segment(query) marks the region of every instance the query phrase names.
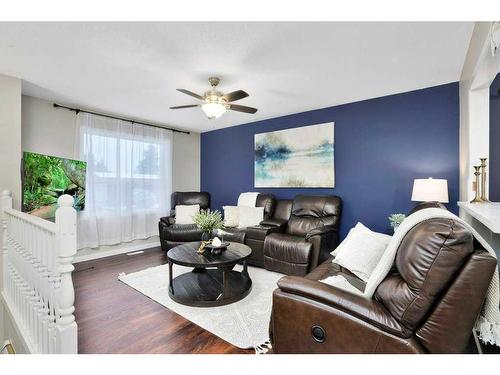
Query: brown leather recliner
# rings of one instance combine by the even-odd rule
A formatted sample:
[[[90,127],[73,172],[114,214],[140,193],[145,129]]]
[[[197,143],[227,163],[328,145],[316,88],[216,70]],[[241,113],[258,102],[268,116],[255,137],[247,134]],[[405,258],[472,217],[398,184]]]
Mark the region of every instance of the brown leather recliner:
[[[273,306],[270,330],[274,353],[461,353],[466,349],[476,319],[484,301],[497,261],[483,249],[461,223],[451,219],[430,219],[419,224],[409,231],[401,243],[396,256],[394,269],[379,286],[372,300],[339,289],[318,281],[335,274],[343,274],[349,282],[360,290],[364,289],[364,283],[351,273],[327,260],[304,278],[287,276],[278,281],[279,288],[273,294]]]
[[[162,217],[159,222],[159,234],[161,247],[163,251],[167,251],[173,247],[186,242],[196,241],[200,241],[203,231],[198,228],[196,224],[175,224],[175,207],[178,205],[192,205],[199,204],[202,210],[210,208],[210,194],[207,192],[175,192],[171,194],[171,211],[170,216]]]
[[[338,233],[341,209],[341,199],[336,196],[311,196],[299,195],[294,198],[289,219],[283,233],[272,233],[265,237],[264,246],[264,267],[269,270],[286,274],[303,276],[312,270],[321,262],[329,257],[329,253],[337,247],[339,238]]]

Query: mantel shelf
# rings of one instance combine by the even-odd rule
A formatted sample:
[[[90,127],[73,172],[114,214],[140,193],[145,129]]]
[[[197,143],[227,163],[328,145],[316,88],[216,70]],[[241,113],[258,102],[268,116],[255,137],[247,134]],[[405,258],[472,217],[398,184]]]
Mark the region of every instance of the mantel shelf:
[[[458,206],[470,215],[476,219],[488,228],[491,232],[496,234],[500,234],[500,202],[482,203],[458,202]]]

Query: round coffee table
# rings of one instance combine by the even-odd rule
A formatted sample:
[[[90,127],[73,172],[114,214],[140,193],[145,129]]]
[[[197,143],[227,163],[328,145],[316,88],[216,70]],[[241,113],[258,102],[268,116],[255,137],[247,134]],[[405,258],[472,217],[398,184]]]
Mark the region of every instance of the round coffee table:
[[[169,263],[169,295],[175,301],[181,304],[198,307],[209,307],[226,305],[240,300],[249,294],[252,284],[247,268],[247,260],[253,252],[249,246],[239,243],[231,242],[227,249],[218,255],[212,255],[208,248],[203,255],[197,252],[201,242],[190,242],[175,247],[166,252]],[[192,272],[188,272],[173,278],[172,268],[174,264],[193,268]],[[243,263],[243,272],[233,271],[234,266],[239,262]]]

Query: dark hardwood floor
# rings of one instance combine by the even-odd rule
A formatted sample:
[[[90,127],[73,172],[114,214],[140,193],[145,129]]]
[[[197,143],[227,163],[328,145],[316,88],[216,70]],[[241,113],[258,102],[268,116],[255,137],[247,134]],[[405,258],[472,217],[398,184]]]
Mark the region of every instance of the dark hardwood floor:
[[[77,264],[73,275],[76,297],[75,304],[79,338],[79,353],[211,353],[253,353],[253,350],[242,350],[228,343],[138,292],[117,279],[120,272],[131,273],[150,267],[167,263],[166,258],[160,248],[148,250],[138,255],[121,255]]]

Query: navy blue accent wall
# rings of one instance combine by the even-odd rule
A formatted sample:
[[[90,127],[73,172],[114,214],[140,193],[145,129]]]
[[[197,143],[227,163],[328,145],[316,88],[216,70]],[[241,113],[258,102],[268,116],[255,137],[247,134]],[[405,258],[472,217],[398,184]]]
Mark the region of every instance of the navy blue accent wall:
[[[489,199],[496,202],[500,202],[500,91],[500,74],[498,74],[490,87],[490,140],[489,169]]]
[[[386,232],[389,228],[387,217],[390,213],[408,212],[415,204],[410,201],[413,179],[431,177],[448,179],[450,202],[448,206],[454,213],[458,211],[456,205],[459,192],[459,101],[458,82],[435,87],[358,102],[280,117],[203,133],[201,137],[201,189],[212,194],[212,209],[221,209],[221,205],[235,205],[239,194],[246,191],[256,191],[273,194],[279,198],[292,198],[298,194],[319,195],[330,194],[340,196],[343,200],[343,209],[341,221],[341,232],[342,238],[359,220],[375,231]],[[335,189],[278,188],[270,189],[254,188],[254,134],[327,122],[335,122]]]

